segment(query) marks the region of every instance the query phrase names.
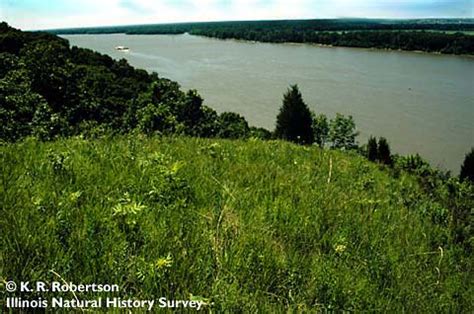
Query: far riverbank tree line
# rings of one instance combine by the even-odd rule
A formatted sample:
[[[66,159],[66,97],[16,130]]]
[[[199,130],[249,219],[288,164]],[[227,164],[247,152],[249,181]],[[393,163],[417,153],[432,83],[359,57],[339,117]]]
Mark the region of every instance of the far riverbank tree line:
[[[386,49],[430,52],[450,54],[474,54],[474,36],[470,35],[474,28],[474,24],[468,19],[435,19],[401,20],[361,19],[316,19],[312,20],[241,21],[214,22],[138,25],[118,26],[66,29],[48,30],[56,34],[109,34],[114,33],[137,34],[181,34],[188,33],[194,35],[223,39],[232,39],[276,43],[292,42],[297,43],[310,43],[337,46]]]
[[[105,134],[119,134],[138,132],[146,134],[179,135],[200,137],[238,139],[258,138],[263,140],[282,139],[305,145],[317,145],[324,148],[358,151],[372,161],[392,167],[397,156],[391,156],[388,140],[370,138],[367,144],[359,147],[356,141],[358,133],[352,116],[336,115],[332,120],[321,114],[317,115],[310,111],[296,85],[290,87],[283,97],[283,104],[277,117],[276,129],[272,132],[262,128],[251,127],[243,116],[232,112],[219,113],[203,104],[203,100],[195,90],[182,92],[178,83],[130,66],[126,60],[116,60],[88,49],[70,47],[68,41],[51,34],[36,32],[23,32],[10,27],[5,23],[0,23],[0,139],[7,142],[18,141],[30,135],[45,140],[71,136],[96,137]],[[473,152],[467,155],[461,170],[461,179],[473,180]],[[428,163],[421,161],[404,163],[409,167],[418,168]]]

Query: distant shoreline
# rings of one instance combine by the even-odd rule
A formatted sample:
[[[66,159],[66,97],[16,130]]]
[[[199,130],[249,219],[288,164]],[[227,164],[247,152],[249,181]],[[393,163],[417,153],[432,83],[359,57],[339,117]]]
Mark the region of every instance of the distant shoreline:
[[[179,36],[186,35],[221,41],[230,41],[246,43],[271,44],[278,45],[288,45],[301,46],[305,45],[323,48],[343,48],[356,49],[370,51],[400,52],[405,53],[425,54],[429,55],[450,56],[470,58],[474,60],[474,54],[460,54],[448,53],[434,52],[419,50],[413,50],[395,49],[387,48],[365,47],[334,45],[306,42],[268,42],[264,41],[229,38],[224,39],[215,37],[185,33],[177,34],[151,34],[145,33],[141,34],[135,33],[131,34],[124,32],[118,32],[116,33],[76,33],[72,34],[64,33],[66,34],[58,33],[57,35],[62,37],[67,36],[92,36],[115,35],[140,36]]]
[[[158,35],[171,34],[175,35],[188,33],[193,35],[219,39],[229,39],[242,40],[266,43],[296,43],[321,44],[329,46],[400,50],[459,55],[474,55],[474,19],[403,19],[399,20],[387,19],[329,19],[273,20],[235,21],[181,23],[132,25],[75,28],[47,30],[51,33],[64,35],[69,34],[106,34],[121,33],[141,35]]]
[[[423,54],[445,56],[466,57],[474,60],[474,54],[455,54],[449,53],[433,52],[418,50],[410,50],[396,49],[386,48],[368,47],[346,46],[331,45],[318,43],[304,42],[303,43],[297,42],[276,42],[254,41],[242,39],[235,39],[231,38],[225,39],[218,38],[201,35],[197,35],[189,34],[191,36],[202,37],[204,38],[222,41],[230,41],[250,43],[268,44],[283,45],[291,45],[296,46],[305,45],[314,46],[322,48],[344,48],[357,49],[369,51],[378,51],[395,52],[410,53]],[[153,35],[151,34],[133,34],[121,33],[127,35]],[[157,35],[177,35],[177,34],[154,34]],[[178,34],[181,35],[185,34]]]

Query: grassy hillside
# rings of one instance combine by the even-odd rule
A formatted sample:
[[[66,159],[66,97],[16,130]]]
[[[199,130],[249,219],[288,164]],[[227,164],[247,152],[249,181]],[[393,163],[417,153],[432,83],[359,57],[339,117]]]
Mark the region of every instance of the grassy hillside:
[[[304,147],[278,141],[237,141],[158,137],[129,136],[109,139],[87,140],[76,138],[45,143],[30,139],[16,144],[2,144],[1,153],[0,280],[58,281],[52,270],[69,282],[119,284],[121,297],[146,298],[163,296],[177,299],[198,296],[213,302],[212,310],[250,312],[284,312],[288,310],[367,310],[401,312],[466,312],[473,307],[473,276],[471,255],[453,242],[448,211],[424,193],[414,177],[401,173],[397,179],[355,154]],[[97,298],[100,294],[79,294],[79,298]],[[2,303],[9,294],[0,289]],[[21,296],[34,299],[35,294]]]

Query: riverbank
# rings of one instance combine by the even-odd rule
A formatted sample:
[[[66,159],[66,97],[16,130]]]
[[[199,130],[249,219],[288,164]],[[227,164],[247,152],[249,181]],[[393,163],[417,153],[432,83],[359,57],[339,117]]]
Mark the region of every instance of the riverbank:
[[[379,51],[398,52],[409,53],[426,54],[433,55],[452,56],[469,58],[474,60],[474,54],[450,54],[438,52],[434,52],[419,50],[408,50],[387,48],[367,47],[345,46],[341,46],[329,44],[316,43],[304,42],[306,43],[296,42],[270,42],[251,40],[230,38],[224,39],[210,36],[202,35],[197,35],[186,33],[182,34],[183,35],[187,35],[201,37],[218,40],[225,41],[233,41],[245,43],[260,43],[280,45],[285,45],[302,46],[306,45],[323,48],[339,48],[362,49],[368,51]],[[152,34],[140,34],[147,36]],[[137,35],[135,34],[125,34],[126,35]],[[162,35],[165,36],[166,34]]]

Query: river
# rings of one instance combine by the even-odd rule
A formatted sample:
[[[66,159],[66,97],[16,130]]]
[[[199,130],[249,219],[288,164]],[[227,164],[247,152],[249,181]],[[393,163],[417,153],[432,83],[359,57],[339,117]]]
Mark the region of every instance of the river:
[[[253,125],[273,129],[283,94],[290,84],[298,84],[306,102],[313,111],[333,117],[337,112],[347,115],[353,115],[360,134],[358,141],[364,144],[369,135],[383,136],[387,138],[394,152],[402,154],[419,153],[435,166],[457,173],[466,153],[474,146],[474,58],[421,53],[348,48],[322,47],[304,44],[274,44],[212,39],[188,35],[135,35],[113,34],[109,35],[63,35],[72,45],[89,48],[116,58],[126,58],[132,66],[156,72],[161,76],[177,81],[186,89],[197,89],[205,100],[205,104],[220,112],[231,111],[240,113]],[[129,46],[130,52],[116,51],[115,46]]]

